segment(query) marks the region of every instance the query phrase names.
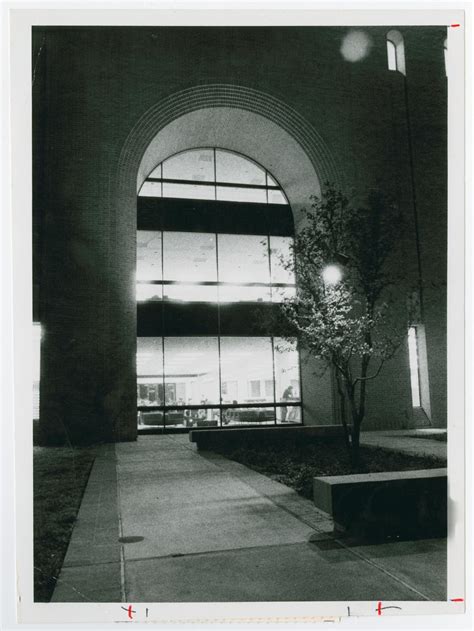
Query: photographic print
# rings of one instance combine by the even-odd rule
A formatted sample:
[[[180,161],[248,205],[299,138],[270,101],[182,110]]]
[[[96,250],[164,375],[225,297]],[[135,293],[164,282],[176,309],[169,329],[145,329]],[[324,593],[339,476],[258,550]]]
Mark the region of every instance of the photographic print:
[[[334,611],[350,616],[360,602],[364,615],[398,615],[417,604],[454,603],[448,588],[448,440],[448,79],[452,71],[451,24],[344,23],[232,24],[102,24],[31,22],[32,291],[33,373],[31,423],[34,604],[114,604],[114,619],[147,621],[154,604],[245,603],[336,603]]]

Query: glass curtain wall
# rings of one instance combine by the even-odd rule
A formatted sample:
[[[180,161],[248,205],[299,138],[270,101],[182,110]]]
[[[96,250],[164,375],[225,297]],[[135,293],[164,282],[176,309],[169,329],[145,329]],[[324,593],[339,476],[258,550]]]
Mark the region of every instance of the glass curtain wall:
[[[279,302],[295,294],[294,275],[284,268],[281,259],[290,255],[291,237],[259,235],[217,234],[192,232],[148,231],[138,230],[137,235],[137,280],[136,297],[139,302],[162,299],[186,302]]]
[[[299,357],[295,345],[281,339],[269,337],[206,336],[180,337],[161,338],[138,337],[137,358],[138,426],[180,426],[187,427],[240,425],[250,423],[263,424],[301,423]]]
[[[279,302],[295,294],[295,278],[282,262],[290,256],[292,239],[287,229],[283,235],[251,226],[268,212],[271,224],[276,207],[288,204],[283,192],[270,173],[243,156],[219,149],[200,149],[177,154],[156,167],[142,186],[139,196],[145,204],[156,199],[165,213],[173,200],[173,222],[180,213],[188,213],[178,229],[144,229],[163,227],[152,213],[145,226],[139,219],[137,235],[137,304],[145,307],[159,304],[163,314],[174,304],[190,313],[190,328],[199,303],[217,310],[215,333],[203,335],[189,334],[154,335],[153,330],[137,338],[137,366],[138,427],[197,427],[254,424],[301,423],[299,358],[296,345],[271,336],[232,335],[232,330],[221,331],[220,310],[241,302],[247,311],[238,313],[245,319],[255,317],[251,304]],[[247,214],[249,221],[239,220],[245,234],[214,230],[195,230],[196,216],[201,211],[204,217],[198,225],[206,226],[205,215],[210,207],[214,213],[233,212]],[[193,225],[192,230],[186,230],[188,218]],[[157,315],[156,330],[161,331]]]

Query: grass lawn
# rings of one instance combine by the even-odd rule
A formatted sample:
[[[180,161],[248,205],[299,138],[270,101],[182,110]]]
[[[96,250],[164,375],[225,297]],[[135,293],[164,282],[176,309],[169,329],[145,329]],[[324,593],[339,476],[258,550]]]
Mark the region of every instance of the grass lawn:
[[[312,480],[314,476],[342,475],[353,473],[345,447],[340,440],[310,443],[300,447],[288,445],[253,448],[249,446],[237,448],[223,448],[216,450],[223,455],[273,479],[293,488],[301,495],[309,499],[313,499]],[[447,461],[427,456],[419,457],[393,452],[378,447],[360,447],[361,464],[356,473],[414,470],[445,467]]]
[[[58,574],[61,568],[89,474],[98,450],[98,447],[78,448],[46,447],[34,447],[34,600],[38,602],[49,602],[53,592]]]

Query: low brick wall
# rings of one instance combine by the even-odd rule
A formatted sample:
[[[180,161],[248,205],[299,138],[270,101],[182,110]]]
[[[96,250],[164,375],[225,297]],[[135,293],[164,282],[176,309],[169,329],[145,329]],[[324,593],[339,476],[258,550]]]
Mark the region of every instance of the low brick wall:
[[[352,535],[375,538],[393,536],[413,538],[439,536],[447,536],[447,468],[427,470],[347,475],[341,476],[315,477],[313,483],[314,501],[316,506],[330,514],[334,518],[335,529],[348,531]]]
[[[222,447],[234,447],[263,445],[289,443],[307,442],[314,439],[327,440],[336,438],[343,440],[343,428],[339,425],[322,425],[320,426],[277,426],[255,427],[240,427],[220,429],[203,429],[191,430],[189,434],[190,441],[196,443],[198,449],[207,450]]]

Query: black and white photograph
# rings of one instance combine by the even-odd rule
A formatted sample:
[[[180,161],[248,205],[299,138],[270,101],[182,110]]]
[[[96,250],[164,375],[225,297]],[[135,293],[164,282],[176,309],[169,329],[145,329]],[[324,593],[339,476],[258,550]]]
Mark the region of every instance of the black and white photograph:
[[[452,482],[449,374],[457,375],[457,477],[463,465],[463,359],[452,374],[447,355],[465,344],[450,346],[448,311],[463,312],[463,287],[451,293],[447,270],[460,260],[448,247],[449,83],[454,64],[451,42],[463,36],[461,21],[351,23],[349,17],[333,22],[290,18],[286,23],[141,23],[70,23],[67,19],[31,21],[29,54],[31,119],[29,232],[31,318],[23,335],[33,347],[31,366],[15,394],[30,405],[25,444],[31,444],[31,577],[33,604],[114,604],[114,620],[148,622],[165,604],[334,603],[337,614],[378,616],[403,615],[414,605],[446,604],[446,614],[464,611],[464,592],[453,593],[448,577],[448,541],[462,539],[462,488]]]

